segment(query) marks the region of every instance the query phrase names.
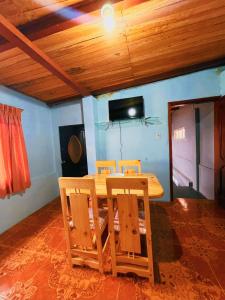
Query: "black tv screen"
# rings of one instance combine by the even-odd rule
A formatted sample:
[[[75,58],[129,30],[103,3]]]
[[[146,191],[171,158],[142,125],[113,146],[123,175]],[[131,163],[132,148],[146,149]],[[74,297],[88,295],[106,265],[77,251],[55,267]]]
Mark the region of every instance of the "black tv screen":
[[[140,97],[135,97],[117,100],[115,100],[109,101],[109,120],[112,121],[129,119],[142,118],[144,117],[144,104],[143,97],[139,96]]]

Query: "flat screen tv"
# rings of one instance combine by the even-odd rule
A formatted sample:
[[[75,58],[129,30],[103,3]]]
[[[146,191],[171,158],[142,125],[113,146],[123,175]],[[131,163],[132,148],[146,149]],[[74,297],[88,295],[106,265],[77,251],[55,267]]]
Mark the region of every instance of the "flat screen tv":
[[[109,101],[109,120],[112,121],[142,118],[144,117],[144,104],[143,97],[139,96],[140,97],[135,97],[117,100],[115,100]]]

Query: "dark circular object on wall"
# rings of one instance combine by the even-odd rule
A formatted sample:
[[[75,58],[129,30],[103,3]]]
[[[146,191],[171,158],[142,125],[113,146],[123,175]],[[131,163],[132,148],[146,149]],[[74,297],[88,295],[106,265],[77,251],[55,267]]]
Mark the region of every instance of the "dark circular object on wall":
[[[77,164],[80,160],[83,152],[82,150],[82,146],[79,140],[76,135],[72,135],[68,144],[68,153],[71,160],[74,164]]]

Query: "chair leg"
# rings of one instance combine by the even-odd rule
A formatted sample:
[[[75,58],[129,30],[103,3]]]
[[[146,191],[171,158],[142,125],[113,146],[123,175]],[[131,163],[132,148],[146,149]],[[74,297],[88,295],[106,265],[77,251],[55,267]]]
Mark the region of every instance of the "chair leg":
[[[150,284],[154,285],[154,271],[152,268],[150,276],[148,277],[149,281]]]
[[[112,273],[113,277],[117,277],[117,272],[114,272]]]
[[[73,267],[73,265],[71,253],[69,250],[67,253],[67,260],[70,266]]]
[[[73,264],[71,259],[68,260],[70,266],[71,266],[72,269],[74,265],[75,264]]]
[[[112,275],[113,277],[117,277],[117,272],[114,270],[112,270]]]
[[[99,272],[102,274],[104,274],[103,264],[99,264]]]

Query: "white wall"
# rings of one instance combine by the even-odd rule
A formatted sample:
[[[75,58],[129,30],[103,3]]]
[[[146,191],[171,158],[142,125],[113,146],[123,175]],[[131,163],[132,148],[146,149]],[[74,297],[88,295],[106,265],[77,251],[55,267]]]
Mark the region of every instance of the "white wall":
[[[30,167],[31,179],[31,188],[27,189],[24,194],[12,196],[10,198],[0,199],[0,233],[7,229],[18,222],[50,201],[58,195],[57,180],[54,157],[54,153],[51,117],[49,108],[47,105],[2,86],[0,86],[0,103],[7,104],[24,109],[22,116],[22,122]]]
[[[178,183],[182,186],[188,186],[191,181],[193,184],[193,188],[195,189],[197,188],[196,169],[196,139],[195,116],[195,111],[193,105],[186,105],[177,110],[173,111],[172,116],[172,130],[173,138],[172,136],[173,159],[173,165],[174,169],[173,171],[173,175]],[[185,139],[175,139],[174,134],[175,130],[180,130],[178,129],[185,128]]]
[[[57,174],[58,177],[62,176],[61,161],[60,143],[59,136],[59,126],[75,125],[79,124],[83,124],[82,109],[82,101],[75,100],[75,101],[70,102],[56,105],[51,108],[51,114],[53,129],[54,148],[55,150],[55,162]]]
[[[200,155],[199,176],[199,191],[208,199],[214,200],[214,103],[207,103],[199,105],[200,111]]]

